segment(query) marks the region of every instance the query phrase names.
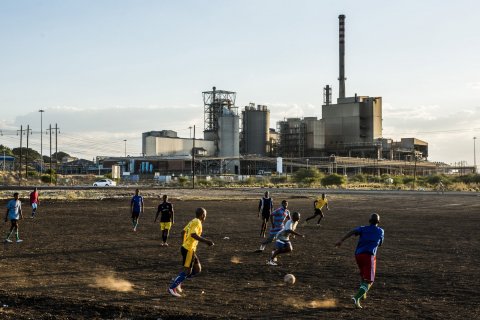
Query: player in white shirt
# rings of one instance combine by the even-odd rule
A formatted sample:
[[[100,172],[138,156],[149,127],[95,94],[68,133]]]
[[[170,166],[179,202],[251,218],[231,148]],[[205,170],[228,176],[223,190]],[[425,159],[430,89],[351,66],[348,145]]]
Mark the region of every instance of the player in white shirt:
[[[269,265],[278,265],[275,261],[277,255],[292,252],[293,248],[289,238],[291,234],[301,237],[305,237],[305,235],[296,232],[295,230],[297,226],[300,219],[300,212],[293,212],[291,215],[291,219],[287,221],[283,229],[279,231],[276,237],[276,242],[275,244],[276,250],[273,251],[270,260],[266,263]]]
[[[5,218],[6,223],[10,218],[11,224],[10,230],[5,240],[6,243],[12,243],[12,240],[10,240],[11,235],[15,232],[16,238],[16,242],[20,244],[23,240],[19,239],[19,231],[18,220],[23,218],[21,203],[19,199],[19,195],[16,191],[14,194],[14,199],[10,200],[7,205],[6,215]]]

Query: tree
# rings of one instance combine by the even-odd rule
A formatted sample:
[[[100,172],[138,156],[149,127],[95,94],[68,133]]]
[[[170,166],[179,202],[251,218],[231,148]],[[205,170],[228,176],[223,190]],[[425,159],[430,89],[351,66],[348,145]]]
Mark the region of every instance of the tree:
[[[315,168],[311,168],[307,169],[306,168],[302,168],[295,172],[294,176],[294,180],[297,182],[302,183],[306,183],[310,184],[314,183],[319,182],[323,175],[319,171],[319,170]]]
[[[331,185],[340,185],[344,184],[346,179],[345,178],[343,175],[333,174],[332,174],[325,176],[321,181],[322,185],[326,186]]]
[[[21,147],[23,148],[19,149],[21,148],[14,148],[12,151],[13,155],[18,158],[20,157],[20,153],[22,153],[22,161],[25,161],[25,158],[24,158],[27,154],[27,150],[28,152],[28,157],[27,161],[29,162],[33,162],[38,160],[42,158],[41,157],[39,153],[37,151],[30,148]]]
[[[56,152],[58,153],[53,153],[52,156],[52,160],[54,159],[58,159],[58,161],[59,161],[63,160],[61,159],[65,157],[69,157],[71,156],[67,153],[60,151]]]
[[[3,153],[5,152],[5,155],[11,156],[15,156],[14,155],[11,149],[3,145],[0,145],[0,153],[3,157]]]

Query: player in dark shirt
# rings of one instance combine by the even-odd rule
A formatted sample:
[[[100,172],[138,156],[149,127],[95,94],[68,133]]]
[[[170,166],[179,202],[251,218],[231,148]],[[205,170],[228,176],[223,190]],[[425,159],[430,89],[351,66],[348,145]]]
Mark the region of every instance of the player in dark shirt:
[[[269,219],[273,209],[273,201],[271,197],[269,196],[269,192],[267,191],[264,196],[260,199],[258,208],[258,212],[257,216],[259,218],[261,214],[262,224],[260,236],[265,237],[266,230]]]
[[[174,211],[173,206],[168,200],[168,195],[163,195],[163,201],[158,207],[156,215],[154,222],[156,222],[157,218],[161,213],[160,220],[160,228],[162,232],[162,246],[168,246],[167,239],[168,241],[169,232],[171,228],[174,223]]]

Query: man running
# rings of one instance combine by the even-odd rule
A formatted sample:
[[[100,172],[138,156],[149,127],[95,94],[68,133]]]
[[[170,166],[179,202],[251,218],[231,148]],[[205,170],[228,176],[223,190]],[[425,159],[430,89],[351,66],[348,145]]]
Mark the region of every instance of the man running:
[[[290,213],[288,209],[288,202],[284,199],[281,204],[281,207],[272,212],[270,217],[271,223],[271,228],[269,233],[269,237],[263,242],[261,244],[258,252],[263,252],[266,246],[274,240],[278,232],[283,229],[285,222],[290,219]]]
[[[305,236],[295,231],[299,220],[300,220],[300,212],[292,212],[291,219],[287,221],[283,229],[279,231],[276,237],[276,242],[275,244],[276,250],[273,251],[271,257],[266,264],[276,266],[276,257],[280,254],[290,253],[293,249],[289,238],[290,234],[297,235],[295,236],[305,237]]]
[[[24,241],[19,238],[19,227],[18,220],[23,218],[21,203],[19,199],[19,193],[15,192],[14,195],[14,199],[10,200],[7,205],[6,215],[5,218],[6,223],[10,218],[11,224],[10,230],[5,240],[6,243],[12,243],[12,240],[9,239],[15,230],[16,242],[20,243]]]
[[[156,221],[161,212],[160,223],[160,228],[162,232],[162,239],[163,241],[161,245],[164,246],[168,246],[167,239],[168,241],[169,232],[171,228],[174,223],[174,211],[173,206],[168,200],[168,196],[163,194],[163,201],[158,207],[156,215],[154,222]]]
[[[33,192],[30,193],[30,204],[32,208],[32,211],[31,218],[34,218],[35,215],[39,204],[39,194],[36,187],[35,187],[33,191]]]
[[[319,221],[318,219],[317,225],[319,225],[321,221],[324,216],[322,209],[325,206],[326,209],[329,210],[328,204],[328,200],[326,198],[326,194],[324,193],[322,193],[321,197],[318,197],[314,202],[314,212],[313,216],[307,218],[306,220],[307,222],[312,219],[313,219],[317,216],[320,216]]]
[[[140,214],[144,212],[144,201],[143,197],[139,195],[139,189],[135,189],[135,195],[132,197],[131,202],[131,215],[133,227],[133,231],[136,231],[138,225],[138,221]]]
[[[214,244],[211,240],[201,237],[202,231],[202,224],[205,220],[208,212],[203,208],[197,208],[195,214],[196,214],[196,218],[190,221],[182,231],[183,243],[181,247],[182,260],[183,264],[183,269],[173,281],[168,290],[170,294],[176,297],[181,297],[181,291],[182,293],[181,285],[184,280],[200,273],[201,271],[201,265],[196,253],[196,249],[198,242],[202,242],[212,247]]]
[[[257,217],[261,217],[262,221],[262,225],[260,235],[260,237],[265,237],[266,230],[268,222],[269,219],[273,209],[273,201],[271,197],[270,198],[269,193],[267,190],[264,195],[260,200],[258,208],[258,212]]]
[[[373,213],[370,217],[369,221],[370,225],[368,226],[360,226],[348,232],[341,240],[336,243],[336,247],[340,247],[343,241],[354,235],[359,237],[357,247],[355,253],[355,258],[360,271],[361,280],[361,284],[359,289],[355,296],[352,298],[356,307],[361,309],[360,300],[361,298],[366,299],[366,294],[372,285],[374,281],[376,269],[376,255],[378,247],[382,245],[384,238],[384,230],[378,226],[380,219],[379,214]]]

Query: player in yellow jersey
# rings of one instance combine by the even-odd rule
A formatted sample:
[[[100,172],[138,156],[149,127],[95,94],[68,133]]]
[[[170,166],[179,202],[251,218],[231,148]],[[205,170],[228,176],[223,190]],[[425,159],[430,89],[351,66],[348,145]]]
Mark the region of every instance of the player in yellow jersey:
[[[319,221],[318,219],[317,225],[319,225],[321,221],[324,216],[322,209],[325,206],[326,209],[329,210],[328,201],[325,193],[322,193],[321,197],[318,197],[314,202],[314,211],[315,209],[313,216],[307,218],[306,220],[307,222],[312,219],[313,219],[317,216],[320,216]]]
[[[213,246],[214,244],[211,240],[201,237],[202,231],[202,224],[205,220],[208,212],[203,208],[197,208],[195,214],[196,214],[196,218],[190,221],[182,231],[183,243],[181,247],[181,252],[183,259],[183,269],[173,281],[168,290],[170,294],[176,297],[181,297],[180,293],[181,291],[181,284],[185,279],[193,276],[201,272],[201,265],[196,253],[196,248],[199,241],[205,243],[209,246]]]

